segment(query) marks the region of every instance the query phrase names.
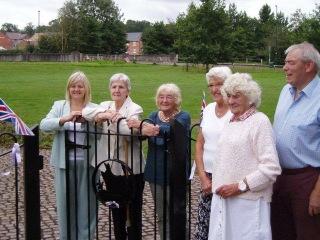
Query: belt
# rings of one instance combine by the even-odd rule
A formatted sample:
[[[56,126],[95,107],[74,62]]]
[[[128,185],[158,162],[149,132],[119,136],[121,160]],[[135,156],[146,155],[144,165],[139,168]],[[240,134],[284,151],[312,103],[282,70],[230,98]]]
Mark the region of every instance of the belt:
[[[308,166],[308,167],[292,169],[283,168],[282,170],[282,174],[285,175],[295,175],[308,172],[316,171],[320,171],[320,168],[319,168]]]

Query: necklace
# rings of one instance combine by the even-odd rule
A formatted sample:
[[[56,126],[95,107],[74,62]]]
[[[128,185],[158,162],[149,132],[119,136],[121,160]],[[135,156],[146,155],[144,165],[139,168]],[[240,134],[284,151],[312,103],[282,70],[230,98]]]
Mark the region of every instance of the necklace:
[[[215,112],[216,116],[220,118],[221,117],[225,115],[225,113],[229,110],[227,109],[223,109],[222,107],[222,110],[219,110],[217,106],[215,108]]]
[[[179,112],[180,111],[175,111],[168,116],[166,117],[164,113],[162,112],[164,111],[159,111],[158,115],[160,120],[163,122],[170,122],[170,120],[174,118]]]

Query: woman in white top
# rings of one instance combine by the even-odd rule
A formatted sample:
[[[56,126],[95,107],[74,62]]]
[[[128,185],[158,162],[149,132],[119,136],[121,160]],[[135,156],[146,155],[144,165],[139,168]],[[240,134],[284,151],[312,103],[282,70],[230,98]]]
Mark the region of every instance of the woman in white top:
[[[210,224],[209,231],[209,239],[214,240],[271,240],[270,213],[270,204],[272,192],[272,187],[274,182],[281,171],[275,146],[271,123],[266,115],[256,110],[259,107],[261,99],[261,90],[257,83],[253,80],[249,74],[244,74],[236,73],[226,80],[221,90],[222,93],[227,100],[230,109],[233,115],[229,123],[225,125],[218,142],[217,149],[218,155],[216,160],[213,164],[212,181],[212,190],[213,194],[211,206]]]
[[[211,202],[212,195],[211,188],[211,180],[212,164],[216,157],[217,146],[217,142],[222,130],[224,124],[230,120],[232,114],[229,110],[228,104],[225,102],[221,94],[220,89],[224,82],[232,73],[228,66],[222,66],[220,67],[214,67],[206,74],[206,78],[209,90],[215,102],[208,104],[203,111],[203,117],[200,126],[200,130],[197,138],[195,160],[198,174],[200,179],[201,187],[201,191],[199,196],[198,209],[198,213],[196,225],[195,238],[197,240],[208,240],[209,221]]]
[[[129,77],[122,73],[117,73],[110,78],[109,85],[109,89],[112,101],[103,101],[98,107],[90,108],[90,107],[83,109],[82,113],[84,118],[90,121],[103,122],[103,133],[110,133],[110,135],[102,135],[99,143],[98,150],[97,162],[93,161],[92,164],[94,166],[104,160],[111,159],[117,159],[128,164],[134,173],[135,193],[130,206],[129,211],[127,205],[120,204],[119,208],[112,208],[115,238],[116,240],[129,239],[142,239],[142,200],[144,184],[143,175],[144,167],[145,163],[140,148],[140,143],[137,137],[130,138],[131,129],[127,126],[127,119],[138,119],[143,111],[141,107],[132,101],[130,97],[131,83]],[[112,164],[112,172],[116,175],[124,175],[120,164]],[[119,133],[126,136],[117,136],[117,124],[119,124]],[[118,123],[119,118],[124,118]],[[125,225],[130,222],[130,226]]]

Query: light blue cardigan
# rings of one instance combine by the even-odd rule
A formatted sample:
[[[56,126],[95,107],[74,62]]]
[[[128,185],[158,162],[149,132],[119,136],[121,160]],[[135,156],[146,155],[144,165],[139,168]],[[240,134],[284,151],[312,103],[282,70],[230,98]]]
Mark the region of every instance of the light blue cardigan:
[[[61,168],[65,170],[65,132],[66,128],[59,125],[59,121],[61,117],[70,114],[70,103],[65,100],[54,101],[52,108],[45,118],[41,120],[40,125],[40,129],[45,132],[50,133],[55,133],[53,142],[50,163],[52,166]],[[95,151],[94,150],[95,145],[94,142],[94,134],[89,134],[89,143],[91,147],[89,153],[89,158],[91,163]],[[97,105],[93,103],[88,103],[85,107],[97,107]],[[92,124],[90,124],[90,130],[91,132],[94,128]],[[87,152],[85,150],[85,155]],[[86,160],[86,155],[85,158]]]

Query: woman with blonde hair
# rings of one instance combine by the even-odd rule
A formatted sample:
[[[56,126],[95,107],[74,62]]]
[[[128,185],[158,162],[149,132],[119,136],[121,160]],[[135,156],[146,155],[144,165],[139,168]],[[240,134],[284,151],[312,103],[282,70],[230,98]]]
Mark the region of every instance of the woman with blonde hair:
[[[70,149],[68,153],[69,163],[66,162],[65,135],[65,130],[70,130],[68,134],[68,138],[70,142],[75,142],[76,144],[85,146],[87,142],[86,134],[79,132],[87,129],[87,124],[82,116],[82,110],[86,107],[92,107],[97,106],[90,102],[91,98],[91,93],[89,81],[83,72],[78,71],[70,75],[67,83],[65,100],[61,100],[54,102],[52,108],[45,118],[41,120],[40,129],[45,132],[54,133],[54,138],[50,161],[55,170],[55,184],[60,240],[75,239],[92,239],[95,231],[96,221],[96,200],[92,186],[88,179],[91,180],[93,169],[88,162],[92,159],[94,151],[93,146],[94,141],[93,136],[89,136],[89,143],[91,147],[89,151],[89,156],[87,156],[87,150],[80,148]],[[66,197],[69,193],[69,204],[67,207]],[[66,185],[67,181],[66,176],[69,176],[69,186]],[[70,224],[68,227],[68,218],[67,213],[69,213]],[[66,165],[69,164],[69,172],[67,173]]]

